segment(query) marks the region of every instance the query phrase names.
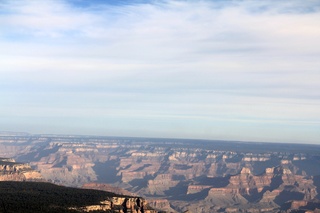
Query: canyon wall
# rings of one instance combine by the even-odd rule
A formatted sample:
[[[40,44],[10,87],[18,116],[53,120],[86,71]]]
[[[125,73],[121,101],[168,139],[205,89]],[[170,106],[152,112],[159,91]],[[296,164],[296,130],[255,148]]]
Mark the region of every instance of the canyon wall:
[[[11,158],[0,158],[0,181],[44,181],[44,179],[40,173],[32,169],[30,165],[28,164],[21,163],[15,162],[15,160]]]
[[[99,205],[92,205],[80,207],[72,207],[68,209],[73,210],[75,210],[81,212],[87,212],[98,211],[107,212],[112,210],[112,212],[117,213],[158,213],[158,211],[154,210],[148,206],[145,200],[141,198],[129,197],[130,198],[118,197],[112,197],[112,198],[101,202]]]
[[[6,153],[6,157],[12,157],[24,162],[28,162],[31,167],[40,172],[44,179],[51,182],[64,185],[91,188],[110,189],[117,193],[142,196],[146,198],[154,208],[171,212],[237,212],[244,211],[248,212],[267,211],[271,212],[290,211],[294,208],[303,208],[299,205],[289,205],[290,202],[315,202],[319,199],[320,187],[320,147],[315,145],[262,144],[236,142],[215,142],[180,140],[89,137],[65,136],[42,136],[18,137],[2,137],[0,144],[2,153]]]

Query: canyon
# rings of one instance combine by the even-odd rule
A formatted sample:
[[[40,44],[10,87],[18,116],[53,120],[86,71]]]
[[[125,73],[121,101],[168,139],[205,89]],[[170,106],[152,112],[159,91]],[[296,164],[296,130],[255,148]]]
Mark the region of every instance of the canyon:
[[[216,141],[177,139],[125,138],[115,137],[79,136],[44,135],[0,135],[0,156],[4,158],[11,158],[25,163],[36,172],[46,181],[61,185],[97,189],[114,192],[119,194],[144,197],[151,206],[159,211],[174,212],[296,212],[320,211],[320,147],[316,145]],[[24,179],[40,177],[21,172],[19,178]]]
[[[57,212],[61,211],[66,212],[89,212],[96,211],[126,213],[157,213],[159,212],[151,208],[143,198],[136,196],[125,190],[107,185],[103,185],[103,189],[101,184],[88,184],[82,188],[89,190],[80,190],[76,188],[68,188],[48,183],[41,175],[40,173],[34,170],[27,164],[17,162],[11,158],[0,158],[0,197],[1,203],[0,212],[35,212]],[[106,199],[102,200],[96,197],[96,204],[92,205],[84,205],[87,201],[87,197],[95,197],[101,190],[107,192],[103,195]],[[68,203],[61,200],[61,198],[64,200],[69,200],[70,196],[77,197],[72,203],[77,205],[76,207],[72,206],[67,207]],[[56,199],[60,199],[60,202],[55,202]]]
[[[0,181],[31,181],[40,182],[44,181],[43,177],[41,175],[38,171],[33,170],[30,165],[16,162],[14,159],[10,158],[0,158]]]

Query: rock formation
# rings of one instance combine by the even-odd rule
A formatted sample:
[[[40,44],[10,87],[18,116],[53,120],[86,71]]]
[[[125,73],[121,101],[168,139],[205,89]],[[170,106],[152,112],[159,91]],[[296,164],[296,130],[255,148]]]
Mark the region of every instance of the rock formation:
[[[149,207],[144,199],[137,197],[136,198],[130,197],[125,198],[123,197],[113,197],[109,200],[101,201],[102,202],[98,205],[92,205],[80,207],[70,207],[69,209],[78,211],[82,212],[101,211],[105,211],[112,210],[112,212],[117,213],[157,213],[159,212]]]
[[[108,189],[120,192],[123,187],[123,194],[131,193],[151,200],[150,205],[160,209],[179,212],[187,211],[192,212],[255,212],[259,209],[272,212],[288,211],[307,202],[306,208],[310,207],[313,200],[320,198],[320,147],[315,145],[260,144],[239,142],[215,142],[161,139],[108,138],[100,137],[60,136],[32,136],[0,136],[0,153],[7,157],[13,157],[21,161],[30,162],[30,166],[40,172],[47,181],[70,186],[81,186],[104,189]],[[30,178],[26,172],[20,172],[20,176],[11,177],[16,179]],[[127,209],[131,209],[133,205],[129,204]],[[3,171],[10,167],[3,167]]]
[[[15,162],[15,160],[10,158],[0,158],[0,181],[42,181],[44,180],[40,173],[32,169],[30,165],[26,164],[20,163]]]

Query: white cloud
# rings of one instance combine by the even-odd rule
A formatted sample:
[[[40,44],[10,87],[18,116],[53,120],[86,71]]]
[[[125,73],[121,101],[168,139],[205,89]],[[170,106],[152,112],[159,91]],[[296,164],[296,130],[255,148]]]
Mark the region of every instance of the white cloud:
[[[66,1],[6,1],[1,5],[0,30],[0,74],[4,83],[2,94],[6,96],[7,104],[26,104],[27,108],[19,112],[44,116],[52,111],[52,116],[59,115],[61,110],[79,117],[85,113],[88,106],[83,102],[90,102],[91,116],[143,117],[152,120],[162,119],[169,123],[176,119],[203,120],[202,128],[209,125],[208,119],[217,125],[219,121],[261,123],[311,124],[319,126],[320,68],[319,56],[320,18],[319,7],[312,7],[313,2],[291,1],[275,3],[271,1],[249,1],[224,3],[212,1],[168,1],[95,8],[89,7],[74,7]],[[11,114],[9,108],[3,108],[2,114]],[[27,105],[25,97],[29,98],[33,104]],[[50,105],[40,100],[46,99]]]

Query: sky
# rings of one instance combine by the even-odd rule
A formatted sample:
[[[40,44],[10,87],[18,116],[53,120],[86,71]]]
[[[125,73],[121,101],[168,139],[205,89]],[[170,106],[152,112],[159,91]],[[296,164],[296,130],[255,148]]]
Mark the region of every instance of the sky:
[[[320,2],[316,0],[255,0],[238,1],[206,0],[74,0],[0,0],[0,131],[13,131],[49,134],[67,134],[202,139],[304,143],[320,144]]]

